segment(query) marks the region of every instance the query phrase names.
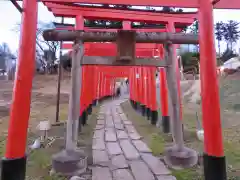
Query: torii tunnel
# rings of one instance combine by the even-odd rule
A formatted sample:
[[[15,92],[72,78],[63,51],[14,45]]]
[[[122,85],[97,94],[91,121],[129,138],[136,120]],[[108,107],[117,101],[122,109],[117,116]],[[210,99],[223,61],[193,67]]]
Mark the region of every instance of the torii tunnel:
[[[76,18],[76,25],[74,30],[64,30],[55,29],[44,32],[44,40],[59,41],[75,41],[72,58],[72,88],[70,96],[70,104],[72,108],[70,118],[80,118],[83,125],[87,119],[87,114],[91,113],[91,106],[108,97],[115,95],[114,83],[117,77],[125,77],[129,78],[130,100],[134,108],[141,107],[151,120],[151,124],[156,125],[158,107],[156,99],[156,71],[160,66],[161,103],[160,107],[163,115],[162,123],[165,127],[165,131],[169,134],[170,118],[173,129],[174,146],[166,150],[166,159],[172,163],[188,163],[190,167],[197,163],[195,150],[184,147],[181,116],[181,104],[178,63],[176,53],[176,45],[181,44],[200,44],[200,63],[203,124],[204,132],[204,175],[206,180],[227,180],[221,125],[218,83],[216,69],[216,54],[214,42],[213,21],[213,8],[240,9],[239,0],[154,0],[41,0],[55,16]],[[26,168],[26,146],[28,123],[30,111],[31,93],[34,70],[36,48],[37,0],[23,0],[23,9],[15,1],[11,0],[22,14],[21,32],[19,54],[11,108],[5,156],[1,162],[1,180],[24,180]],[[198,8],[198,13],[182,14],[170,14],[111,9],[78,7],[77,2],[83,3],[154,6],[170,6],[175,7]],[[119,30],[96,30],[84,27],[84,18],[92,19],[111,20],[123,21],[123,29]],[[165,24],[165,29],[154,31],[149,29],[143,30],[133,29],[128,22],[136,22],[161,23]],[[178,33],[182,26],[192,24],[197,17],[199,21],[199,36]],[[129,47],[132,56],[122,60],[121,52],[126,52]],[[120,32],[132,38],[132,44],[128,38],[118,39]],[[168,103],[172,105],[173,116],[169,117]],[[111,43],[118,41],[121,45],[114,47]],[[96,42],[110,42],[110,44],[93,44]],[[63,44],[64,49],[70,45]],[[148,48],[146,43],[152,43]],[[109,54],[108,50],[105,46],[111,49]],[[84,58],[84,45],[86,54]],[[116,64],[115,54],[118,59]],[[170,95],[171,100],[167,100]]]

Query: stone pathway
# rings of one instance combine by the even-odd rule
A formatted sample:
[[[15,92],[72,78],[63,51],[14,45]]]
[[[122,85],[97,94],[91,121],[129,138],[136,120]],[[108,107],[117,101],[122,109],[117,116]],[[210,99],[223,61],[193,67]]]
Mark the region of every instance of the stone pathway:
[[[131,121],[129,121],[121,109],[120,104],[123,100],[113,100],[102,105],[99,113],[97,123],[94,134],[93,139],[93,160],[92,179],[95,180],[176,180],[176,178],[170,175],[170,172],[160,160],[156,157],[152,155],[151,151],[145,143],[141,139],[141,137],[133,126]]]

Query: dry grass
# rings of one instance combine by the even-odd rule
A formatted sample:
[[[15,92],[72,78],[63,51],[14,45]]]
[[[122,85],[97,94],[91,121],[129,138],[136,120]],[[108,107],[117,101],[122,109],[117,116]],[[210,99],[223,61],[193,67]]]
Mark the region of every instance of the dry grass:
[[[36,126],[38,125],[39,121],[45,120],[49,120],[53,124],[55,123],[56,101],[56,94],[57,76],[49,76],[41,75],[34,78],[32,94],[31,110],[30,114],[29,125],[28,141],[28,145],[32,144],[35,139],[40,135],[36,130]],[[28,149],[27,174],[27,179],[44,180],[64,180],[65,178],[58,175],[49,176],[49,172],[51,168],[51,155],[59,151],[64,148],[65,142],[64,138],[65,136],[65,125],[63,124],[59,126],[53,126],[49,133],[49,137],[53,137],[56,139],[50,147],[46,148],[42,148],[31,152]],[[91,151],[93,131],[95,127],[96,123],[96,118],[98,110],[98,107],[94,107],[92,114],[88,118],[88,124],[84,127],[79,135],[79,147],[83,148],[89,157],[89,164],[93,163],[92,162]],[[8,108],[0,108],[0,157],[4,155],[5,147],[5,140],[7,135],[7,131],[9,115]],[[60,121],[66,121],[68,113],[68,97],[69,81],[69,77],[62,81],[61,93],[60,102]],[[12,82],[5,82],[1,83],[0,94],[0,100],[7,102],[11,101],[12,87]]]
[[[240,114],[239,104],[240,100],[240,75],[235,75],[221,78],[219,83],[220,89],[221,114],[222,125],[222,129],[224,142],[224,146],[225,154],[227,162],[228,178],[234,180],[240,179],[240,143],[239,145],[240,137],[240,120],[239,122]],[[184,119],[185,130],[194,134],[195,134],[197,126],[196,125],[196,111],[199,116],[199,120],[203,119],[202,118],[201,111],[201,107],[198,105],[185,102],[184,107],[183,119]],[[186,144],[199,152],[203,152],[203,144],[197,140]]]

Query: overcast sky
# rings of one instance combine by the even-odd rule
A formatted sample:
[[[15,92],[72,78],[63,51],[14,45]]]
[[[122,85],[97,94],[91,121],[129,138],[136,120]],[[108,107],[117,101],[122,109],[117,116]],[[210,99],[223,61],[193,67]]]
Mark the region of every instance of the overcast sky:
[[[8,1],[9,2],[0,1],[0,43],[4,42],[8,43],[13,53],[18,49],[19,37],[19,33],[14,32],[13,30],[17,23],[21,22],[21,16],[19,12],[17,10],[12,4],[12,3]],[[240,10],[214,10],[214,19],[215,23],[219,21],[223,21],[234,20],[238,21],[240,16]],[[53,15],[47,9],[42,3],[39,3],[38,16],[38,21],[49,22],[54,21],[55,19]],[[240,46],[240,42],[239,41],[238,44],[234,47],[238,50]],[[223,50],[225,46],[223,42],[222,47]],[[72,20],[65,20],[65,22],[69,22]]]

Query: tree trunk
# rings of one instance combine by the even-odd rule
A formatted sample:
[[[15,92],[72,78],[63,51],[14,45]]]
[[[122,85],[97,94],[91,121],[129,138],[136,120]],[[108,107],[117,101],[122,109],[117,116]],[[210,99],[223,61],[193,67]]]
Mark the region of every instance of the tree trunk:
[[[232,41],[230,41],[230,48],[232,51]]]
[[[219,57],[221,53],[220,48],[220,41],[218,39],[218,45]]]

